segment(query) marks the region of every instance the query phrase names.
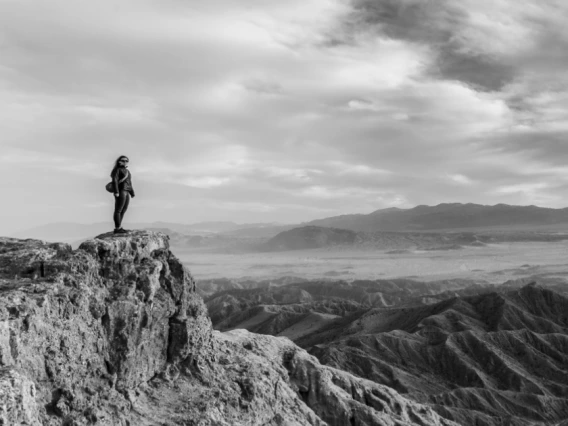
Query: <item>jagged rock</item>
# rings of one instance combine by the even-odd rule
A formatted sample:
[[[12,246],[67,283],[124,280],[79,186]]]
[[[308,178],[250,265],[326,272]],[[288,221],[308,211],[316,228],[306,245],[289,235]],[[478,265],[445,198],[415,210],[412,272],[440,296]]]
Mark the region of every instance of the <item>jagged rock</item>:
[[[158,233],[139,231],[126,235],[106,234],[85,242],[75,251],[65,244],[48,244],[40,241],[0,239],[0,421],[7,425],[110,425],[114,426],[175,425],[209,426],[258,425],[288,426],[299,425],[455,425],[424,405],[407,400],[391,389],[320,364],[317,360],[285,338],[257,335],[243,331],[224,333],[214,332],[203,301],[197,294],[193,278],[169,249],[168,237]]]
[[[63,258],[70,253],[72,250],[70,245],[61,243],[46,243],[42,241],[28,239],[22,240],[11,238],[0,237],[0,278],[10,278],[14,279],[23,278],[30,278],[34,279],[50,275],[56,272],[57,268],[63,266],[58,262],[52,260],[55,258]]]
[[[303,425],[326,426],[388,426],[417,425],[430,426],[443,425],[448,426],[456,424],[441,417],[425,406],[402,398],[396,391],[330,367],[322,366],[317,359],[295,345],[289,339],[251,333],[242,329],[223,333],[214,331],[213,339],[217,361],[201,365],[198,371],[186,363],[181,367],[187,371],[174,384],[161,380],[153,380],[149,386],[141,387],[140,396],[134,407],[139,416],[133,419],[136,425],[153,425],[161,421],[167,424],[189,424],[231,426],[235,425],[298,426]],[[163,400],[157,403],[159,395],[168,395],[169,406],[161,406]],[[185,411],[173,412],[173,407],[179,406],[183,401],[188,405]],[[191,382],[187,377],[198,376],[199,380]],[[190,423],[194,418],[199,418],[198,423]]]
[[[50,415],[74,418],[99,403],[97,399],[107,396],[116,399],[116,405],[129,405],[119,394],[135,388],[165,370],[167,366],[208,345],[211,337],[211,325],[201,298],[197,296],[192,278],[179,261],[169,250],[167,238],[160,234],[137,232],[127,237],[104,236],[83,243],[75,253],[66,245],[45,244],[41,242],[9,240],[0,255],[1,272],[0,325],[0,360],[2,365],[18,368],[27,378],[37,384],[42,424],[60,424],[58,420],[50,420]],[[43,272],[37,274],[39,261]],[[32,278],[13,279],[24,276]]]
[[[19,373],[16,369],[9,367],[0,367],[0,425],[22,425],[37,426],[41,425],[39,418],[39,412],[36,400],[36,392],[35,385],[31,380]]]

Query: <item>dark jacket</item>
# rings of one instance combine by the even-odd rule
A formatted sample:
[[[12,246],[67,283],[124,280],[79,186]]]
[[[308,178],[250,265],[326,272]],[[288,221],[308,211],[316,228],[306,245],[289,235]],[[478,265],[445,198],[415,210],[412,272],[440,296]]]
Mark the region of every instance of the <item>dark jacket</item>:
[[[134,190],[132,185],[131,174],[125,167],[118,167],[112,176],[113,181],[115,190],[114,191],[115,193],[119,193],[119,191],[128,191],[133,198],[135,195]],[[121,183],[120,181],[123,179],[124,179]],[[124,178],[126,175],[126,180]]]

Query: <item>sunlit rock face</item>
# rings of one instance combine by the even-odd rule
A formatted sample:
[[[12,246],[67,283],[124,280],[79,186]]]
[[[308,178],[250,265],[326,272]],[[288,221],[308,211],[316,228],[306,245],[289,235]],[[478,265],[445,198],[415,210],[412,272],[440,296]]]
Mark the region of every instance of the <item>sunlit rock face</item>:
[[[0,425],[227,425],[453,425],[426,406],[407,400],[391,389],[325,366],[287,339],[258,335],[240,330],[227,333],[214,332],[203,301],[196,293],[194,280],[169,248],[168,237],[159,233],[136,231],[126,235],[106,234],[85,242],[75,252],[66,244],[0,238]]]

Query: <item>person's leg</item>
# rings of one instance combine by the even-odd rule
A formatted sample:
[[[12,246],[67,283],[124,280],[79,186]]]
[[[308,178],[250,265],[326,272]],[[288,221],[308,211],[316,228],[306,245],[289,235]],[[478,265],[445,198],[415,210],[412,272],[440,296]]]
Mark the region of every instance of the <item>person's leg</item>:
[[[125,198],[124,204],[120,214],[120,224],[122,224],[122,222],[124,215],[126,212],[129,206],[130,198],[130,194],[126,191],[120,191],[124,194]]]
[[[115,197],[115,208],[113,216],[114,223],[115,225],[115,229],[119,229],[121,226],[122,219],[124,207],[127,201],[127,197],[128,193],[125,191],[120,191],[118,197]]]

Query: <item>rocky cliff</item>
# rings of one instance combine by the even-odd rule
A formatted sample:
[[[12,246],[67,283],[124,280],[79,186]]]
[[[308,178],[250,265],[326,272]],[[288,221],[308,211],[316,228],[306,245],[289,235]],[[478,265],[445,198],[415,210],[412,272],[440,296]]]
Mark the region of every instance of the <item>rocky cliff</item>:
[[[139,231],[126,236],[103,235],[85,242],[74,252],[69,245],[37,241],[0,238],[0,425],[102,425],[122,426],[167,425],[338,425],[455,425],[424,405],[406,399],[390,388],[321,364],[286,338],[257,335],[241,330],[224,333],[213,331],[205,306],[196,291],[192,277],[170,250],[167,235]]]

